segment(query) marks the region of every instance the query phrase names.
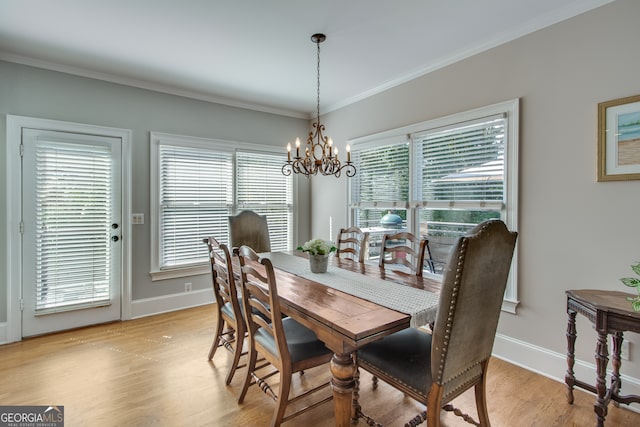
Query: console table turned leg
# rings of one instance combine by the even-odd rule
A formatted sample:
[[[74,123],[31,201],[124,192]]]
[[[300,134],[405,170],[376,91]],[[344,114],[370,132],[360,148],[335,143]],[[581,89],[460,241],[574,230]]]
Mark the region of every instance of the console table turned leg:
[[[612,336],[613,349],[612,350],[612,363],[613,369],[611,377],[610,392],[612,396],[618,396],[621,389],[622,383],[620,375],[621,361],[621,351],[623,339],[623,332],[615,332]],[[618,402],[614,400],[614,406],[619,406]]]
[[[606,383],[606,370],[608,362],[608,357],[607,334],[599,331],[597,340],[596,353],[597,383],[596,381],[597,400],[594,408],[597,418],[597,427],[604,427],[604,422],[608,411],[606,399],[607,388]]]
[[[569,404],[574,404],[574,399],[573,391],[575,384],[575,375],[573,370],[575,362],[575,343],[577,334],[576,331],[576,311],[568,310],[568,324],[566,336],[567,338],[567,362],[568,368],[565,377],[565,382],[567,386],[567,400]]]

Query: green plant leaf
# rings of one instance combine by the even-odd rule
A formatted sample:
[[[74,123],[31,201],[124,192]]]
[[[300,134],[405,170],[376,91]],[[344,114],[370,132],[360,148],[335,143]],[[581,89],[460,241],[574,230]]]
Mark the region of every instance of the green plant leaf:
[[[636,288],[640,287],[640,279],[634,278],[623,278],[621,279],[620,279],[622,283],[629,287],[636,287]]]
[[[634,311],[640,311],[640,300],[636,300],[632,302],[632,307]]]
[[[640,275],[640,262],[636,264],[631,266],[632,270],[637,274]]]

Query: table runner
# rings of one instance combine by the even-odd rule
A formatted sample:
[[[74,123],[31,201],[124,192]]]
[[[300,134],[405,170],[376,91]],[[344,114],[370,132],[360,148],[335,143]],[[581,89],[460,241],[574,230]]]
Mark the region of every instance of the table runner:
[[[269,258],[275,267],[296,275],[322,284],[335,289],[411,316],[411,327],[419,327],[435,321],[439,298],[436,293],[403,285],[343,269],[329,265],[326,273],[311,273],[308,260],[304,258],[279,252],[261,253],[264,258]]]

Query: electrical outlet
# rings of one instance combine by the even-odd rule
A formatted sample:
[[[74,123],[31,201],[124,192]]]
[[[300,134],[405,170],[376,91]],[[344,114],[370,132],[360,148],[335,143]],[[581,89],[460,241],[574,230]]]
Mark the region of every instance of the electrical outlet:
[[[630,361],[630,342],[626,340],[622,342],[621,350],[621,354],[620,356],[622,360]]]
[[[185,292],[191,292],[192,290],[192,283],[190,282],[186,282],[185,285]]]

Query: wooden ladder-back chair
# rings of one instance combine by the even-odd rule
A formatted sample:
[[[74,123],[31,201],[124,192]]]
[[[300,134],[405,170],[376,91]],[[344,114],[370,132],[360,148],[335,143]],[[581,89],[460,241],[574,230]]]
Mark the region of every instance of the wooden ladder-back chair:
[[[466,421],[476,423],[473,419],[448,403],[473,386],[480,426],[490,426],[486,403],[487,368],[492,351],[503,299],[517,236],[517,232],[510,232],[501,220],[490,220],[480,224],[456,242],[445,269],[438,310],[433,333],[429,334],[417,329],[406,329],[365,346],[357,352],[357,365],[428,407],[425,411],[408,422],[406,426],[416,426],[426,420],[428,427],[440,427],[441,408],[463,417]],[[369,425],[375,425],[375,421],[363,414],[356,399],[354,405],[355,413],[366,420]]]
[[[241,309],[241,303],[238,298],[238,289],[235,283],[231,254],[226,244],[220,244],[213,236],[202,240],[208,245],[214,297],[216,302],[216,311],[217,315],[215,336],[208,355],[208,361],[212,359],[218,347],[223,346],[233,354],[233,359],[226,380],[226,385],[230,384],[236,370],[239,366],[239,361],[242,354],[246,328]]]
[[[249,247],[243,246],[235,250],[239,256],[241,268],[242,297],[245,313],[251,313],[247,320],[249,335],[249,357],[247,375],[238,402],[242,403],[251,384],[258,384],[260,389],[276,401],[276,405],[270,425],[275,426],[331,400],[331,395],[285,416],[286,405],[306,397],[310,394],[328,387],[328,381],[292,398],[289,398],[293,373],[313,368],[328,363],[334,354],[316,337],[315,333],[291,318],[282,316],[273,266],[268,258],[261,258]],[[258,355],[264,357],[276,370],[263,375],[257,374],[261,367],[255,367]],[[280,385],[277,395],[272,389],[265,379],[280,372]]]
[[[231,247],[236,248],[245,245],[250,247],[257,252],[270,252],[271,248],[268,224],[266,216],[263,216],[251,211],[246,210],[235,216],[229,216],[229,234]]]
[[[430,251],[428,247],[428,239],[420,238],[409,232],[401,232],[394,234],[385,234],[382,240],[379,261],[379,267],[385,269],[389,266],[389,270],[404,271],[408,270],[417,276],[422,277],[425,260],[425,255],[427,255],[427,265],[433,273],[433,262]]]
[[[364,232],[358,227],[340,228],[336,241],[337,250],[335,255],[338,257],[347,258],[362,263],[368,259],[369,234],[368,232]]]

